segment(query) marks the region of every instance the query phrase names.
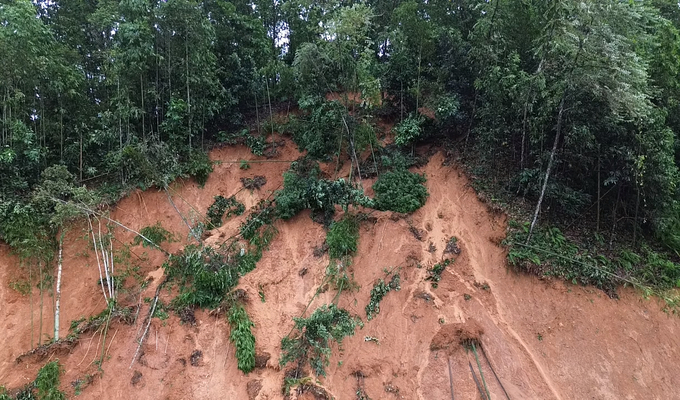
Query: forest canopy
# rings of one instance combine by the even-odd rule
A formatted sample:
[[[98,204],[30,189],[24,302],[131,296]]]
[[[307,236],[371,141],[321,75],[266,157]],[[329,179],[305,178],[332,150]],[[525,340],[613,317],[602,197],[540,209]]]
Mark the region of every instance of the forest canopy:
[[[2,107],[0,146],[0,238],[12,245],[39,246],[40,237],[53,235],[55,209],[39,199],[51,189],[49,198],[64,201],[83,195],[81,187],[97,188],[99,199],[114,199],[130,187],[164,186],[176,178],[192,176],[204,181],[212,168],[205,152],[214,144],[239,136],[260,154],[268,133],[288,130],[298,145],[316,159],[331,159],[344,152],[358,168],[361,150],[375,145],[375,116],[394,121],[397,146],[409,150],[422,141],[454,141],[473,161],[475,174],[495,180],[504,191],[537,203],[535,215],[573,218],[590,214],[597,230],[604,226],[654,238],[674,252],[680,251],[680,208],[678,190],[680,115],[680,8],[675,0],[553,0],[356,1],[92,0],[5,0],[0,5],[0,100]],[[293,106],[301,112],[284,126],[275,126],[274,112]],[[329,92],[360,95],[360,104],[326,100]]]

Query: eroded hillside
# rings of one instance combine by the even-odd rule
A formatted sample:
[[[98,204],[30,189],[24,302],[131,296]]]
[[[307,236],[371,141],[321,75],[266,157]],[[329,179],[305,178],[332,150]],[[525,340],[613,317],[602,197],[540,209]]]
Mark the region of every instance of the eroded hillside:
[[[449,399],[452,387],[457,399],[472,399],[480,396],[470,369],[480,372],[474,352],[466,351],[461,341],[474,340],[490,398],[535,399],[574,399],[673,398],[680,381],[672,361],[680,355],[679,318],[664,313],[655,299],[645,299],[635,290],[623,289],[618,300],[612,300],[599,290],[517,274],[507,268],[504,249],[500,246],[505,234],[505,217],[481,204],[462,172],[437,153],[418,171],[426,175],[429,197],[424,207],[409,216],[373,211],[361,222],[359,246],[351,268],[359,290],[343,290],[337,304],[362,318],[364,325],[338,347],[334,346],[326,378],[297,398],[323,398],[323,389],[336,399],[354,399],[363,394],[373,399]],[[37,342],[39,293],[34,288],[32,298],[9,287],[27,273],[6,246],[0,249],[0,318],[1,322],[0,379],[8,388],[19,388],[34,379],[39,367],[56,358],[63,365],[62,388],[69,397],[100,399],[158,398],[169,399],[279,399],[287,367],[280,368],[281,341],[293,328],[293,319],[334,300],[338,291],[324,287],[328,254],[315,253],[326,237],[323,226],[313,221],[307,211],[287,221],[276,221],[277,235],[253,271],[241,278],[239,286],[247,294],[246,309],[254,324],[258,367],[247,376],[238,370],[224,312],[195,311],[195,321],[172,314],[152,319],[138,359],[133,363],[137,342],[157,287],[163,279],[163,252],[133,245],[128,266],[138,266],[119,293],[120,306],[132,306],[136,318],[130,322],[113,320],[106,333],[102,327],[83,333],[75,343],[16,359]],[[255,159],[247,170],[239,168],[241,159],[253,159],[247,147],[230,147],[212,151],[211,159],[219,161],[203,189],[190,182],[176,182],[169,193],[177,210],[191,222],[191,215],[204,214],[216,195],[234,196],[246,205],[246,213],[207,233],[206,244],[218,244],[233,236],[251,208],[282,185],[282,174],[300,154],[287,142],[275,160]],[[100,313],[105,308],[96,263],[84,230],[72,229],[65,240],[61,312],[61,337],[68,335],[69,322]],[[188,228],[163,191],[151,189],[128,196],[116,205],[110,217],[135,230],[159,222],[182,240],[163,246],[173,254],[187,244]],[[400,275],[400,290],[387,292],[380,304],[380,313],[368,321],[365,312],[373,285],[389,273]],[[44,296],[43,333],[49,332],[53,324],[52,297]],[[265,176],[267,182],[260,190],[243,190],[241,177]],[[428,279],[434,266],[452,258],[437,283]],[[116,228],[117,247],[133,241],[135,234]],[[160,304],[169,304],[174,294],[172,287],[160,291]],[[372,180],[362,181],[369,194]]]

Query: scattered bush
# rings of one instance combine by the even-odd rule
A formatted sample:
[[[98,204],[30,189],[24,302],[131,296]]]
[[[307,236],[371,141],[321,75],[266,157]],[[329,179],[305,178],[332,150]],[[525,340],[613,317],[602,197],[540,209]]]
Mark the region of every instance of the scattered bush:
[[[348,255],[354,255],[357,250],[357,246],[359,238],[359,229],[360,225],[357,217],[352,215],[345,215],[341,220],[333,223],[328,232],[326,242],[329,247],[329,254],[331,258],[338,259]]]
[[[389,283],[386,283],[384,279],[380,279],[378,283],[375,284],[371,291],[369,303],[365,307],[366,314],[369,321],[380,312],[380,303],[384,296],[391,290],[398,291],[400,290],[400,274],[394,274]]]
[[[522,270],[539,275],[554,276],[570,281],[575,284],[592,285],[601,289],[612,297],[616,297],[616,286],[620,284],[633,283],[652,291],[662,291],[680,287],[680,266],[659,253],[646,246],[642,247],[639,253],[626,249],[620,250],[618,258],[606,256],[595,248],[591,249],[579,248],[556,227],[535,229],[529,244],[525,243],[528,225],[510,221],[510,233],[504,243],[509,246],[508,259],[510,264]]]
[[[241,236],[246,240],[250,241],[255,237],[262,226],[271,225],[274,221],[276,217],[276,210],[271,201],[261,200],[253,209],[246,219],[241,225],[239,229]]]
[[[356,327],[360,322],[349,314],[347,310],[337,308],[335,304],[321,306],[308,318],[294,318],[295,324],[293,336],[283,338],[281,342],[282,354],[280,361],[282,367],[291,362],[297,362],[298,368],[302,368],[308,361],[316,375],[325,376],[325,367],[329,365],[329,360],[331,353],[330,345],[334,341],[341,345],[343,338],[347,336],[352,336]]]
[[[230,309],[228,313],[228,318],[231,328],[230,339],[236,348],[236,357],[238,361],[237,365],[240,370],[247,374],[253,370],[255,366],[255,338],[250,329],[254,326],[243,306],[239,304],[235,304]]]
[[[219,195],[214,197],[214,201],[207,211],[207,216],[212,230],[213,229],[219,227],[223,224],[222,217],[226,214],[227,219],[233,215],[241,215],[245,212],[245,207],[243,204],[236,200],[234,196],[227,198]]]
[[[378,179],[373,186],[375,194],[375,201],[377,209],[385,211],[388,210],[403,213],[409,213],[418,209],[424,205],[428,196],[427,188],[422,184],[426,182],[425,176],[409,172],[403,168],[399,170],[383,173]]]

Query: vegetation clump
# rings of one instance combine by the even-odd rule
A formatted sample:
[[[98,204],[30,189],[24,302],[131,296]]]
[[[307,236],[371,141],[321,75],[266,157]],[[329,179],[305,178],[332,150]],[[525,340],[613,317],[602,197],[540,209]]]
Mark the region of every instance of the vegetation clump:
[[[381,279],[375,284],[370,293],[370,299],[365,308],[368,321],[372,320],[380,311],[380,303],[384,296],[391,291],[398,291],[401,289],[400,284],[400,274],[394,274],[388,283],[383,279]]]
[[[667,290],[680,287],[680,265],[647,246],[643,246],[638,253],[625,248],[618,252],[618,256],[606,256],[604,242],[596,237],[595,245],[589,249],[578,245],[572,240],[568,238],[556,227],[537,229],[527,244],[528,223],[523,225],[510,220],[510,232],[505,242],[510,248],[507,258],[510,264],[522,270],[539,275],[559,277],[575,284],[592,285],[603,290],[611,297],[616,297],[616,287],[621,284],[630,284],[661,295],[669,302],[674,300],[662,294]]]
[[[399,170],[382,173],[373,186],[375,197],[376,208],[385,211],[393,211],[401,213],[410,213],[418,209],[424,205],[428,196],[427,188],[423,185],[426,181],[424,176],[409,171],[405,169],[397,169]]]
[[[134,238],[133,242],[136,246],[140,244],[144,247],[159,247],[161,243],[166,242],[172,242],[175,240],[174,235],[163,227],[160,221],[155,224],[155,225],[143,227],[139,233],[145,237],[138,235]],[[146,239],[147,239],[154,243],[149,243]]]
[[[255,338],[251,330],[254,325],[250,319],[244,307],[239,304],[233,304],[228,312],[228,320],[231,327],[230,340],[235,345],[238,369],[247,374],[253,370],[255,366]]]
[[[427,275],[426,280],[431,281],[434,288],[436,288],[442,276],[441,276],[446,267],[453,263],[453,259],[446,259],[441,262],[436,264],[431,268],[427,270]]]
[[[277,214],[281,219],[290,219],[304,209],[310,209],[314,211],[333,215],[336,204],[346,210],[351,205],[362,205],[368,207],[372,206],[372,200],[364,195],[363,191],[343,179],[332,181],[321,178],[321,173],[318,163],[308,158],[304,158],[291,164],[291,169],[284,174],[284,188],[276,193],[275,199]]]
[[[226,214],[227,219],[233,215],[242,215],[245,211],[245,206],[233,196],[226,198],[220,195],[214,197],[214,201],[212,205],[210,205],[207,211],[207,216],[211,229],[213,229],[221,226],[223,222],[222,219]]]
[[[346,256],[356,254],[359,237],[359,228],[360,226],[358,218],[354,215],[346,214],[342,219],[336,222],[332,223],[328,231],[326,240],[330,257],[334,259],[340,259]]]
[[[3,386],[0,386],[0,400],[66,400],[66,394],[59,390],[60,376],[63,370],[58,361],[58,360],[47,362],[39,371],[35,380],[24,387],[13,398]]]
[[[330,345],[333,341],[341,345],[344,337],[354,335],[355,328],[360,323],[357,318],[353,317],[345,309],[338,309],[335,304],[321,306],[308,318],[294,318],[295,324],[293,334],[282,339],[281,343],[282,353],[279,365],[283,367],[292,362],[296,362],[298,369],[302,369],[308,362],[316,375],[325,377],[325,369],[329,364],[331,353]]]

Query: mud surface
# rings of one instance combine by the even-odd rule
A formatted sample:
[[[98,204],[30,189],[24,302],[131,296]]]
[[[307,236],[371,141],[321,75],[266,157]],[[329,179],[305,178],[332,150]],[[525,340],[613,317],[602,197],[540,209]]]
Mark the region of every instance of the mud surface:
[[[662,312],[660,303],[631,289],[621,289],[619,300],[613,300],[597,289],[520,275],[506,269],[504,250],[498,246],[505,233],[505,216],[487,211],[458,169],[442,165],[444,158],[440,152],[418,171],[426,174],[430,197],[424,207],[408,217],[375,211],[362,225],[359,247],[352,269],[360,290],[341,294],[338,305],[363,318],[366,325],[334,350],[327,376],[312,390],[299,394],[300,399],[314,398],[322,391],[338,399],[356,399],[358,388],[373,399],[450,399],[452,386],[457,399],[480,398],[470,368],[480,377],[477,358],[493,400],[505,398],[504,389],[512,399],[598,399],[679,398],[680,377],[674,362],[680,355],[680,319]],[[246,309],[255,324],[256,347],[261,356],[258,368],[247,376],[238,371],[225,315],[198,311],[182,318],[172,314],[166,319],[153,318],[140,359],[131,366],[141,328],[158,284],[163,280],[163,253],[133,245],[129,262],[117,266],[131,269],[125,290],[119,292],[120,303],[132,307],[140,317],[132,325],[121,321],[111,324],[105,336],[103,328],[87,332],[74,345],[14,361],[37,345],[40,327],[40,296],[37,290],[26,296],[11,288],[30,274],[5,245],[0,248],[0,382],[13,389],[32,381],[41,365],[56,357],[63,364],[62,389],[83,399],[280,399],[284,371],[279,367],[280,341],[292,328],[293,318],[301,315],[323,280],[329,255],[313,253],[324,243],[325,231],[305,212],[291,220],[276,223],[278,234],[256,269],[240,280],[249,300]],[[176,182],[169,194],[176,206],[190,221],[198,214],[204,214],[216,195],[233,196],[250,208],[280,187],[287,164],[253,157],[246,148],[232,147],[212,151],[211,158],[220,161],[203,189],[190,182]],[[105,308],[95,259],[82,226],[70,229],[65,242],[61,308],[61,337],[67,336],[70,321],[98,314]],[[175,253],[188,241],[188,228],[170,204],[167,192],[151,189],[125,197],[112,212],[111,217],[136,230],[160,221],[167,230],[177,233],[180,241],[163,246]],[[367,323],[364,310],[374,283],[395,267],[401,277],[401,290],[388,292],[380,304],[380,314]],[[219,243],[234,235],[245,214],[208,233],[206,243]],[[43,298],[42,343],[53,335],[53,299],[47,293]],[[429,268],[447,258],[455,259],[443,272],[436,288],[426,279]],[[288,142],[274,161],[292,161],[300,155]],[[336,292],[330,290],[314,298],[309,309],[331,302]],[[264,184],[258,190],[244,190],[241,178],[258,178]],[[118,243],[131,243],[135,235],[117,228]],[[460,344],[461,339],[475,337],[477,356]],[[443,253],[454,235],[459,252]],[[173,293],[163,289],[159,300],[167,305]],[[240,159],[252,160],[248,170],[239,169]],[[372,180],[362,181],[369,194]]]

